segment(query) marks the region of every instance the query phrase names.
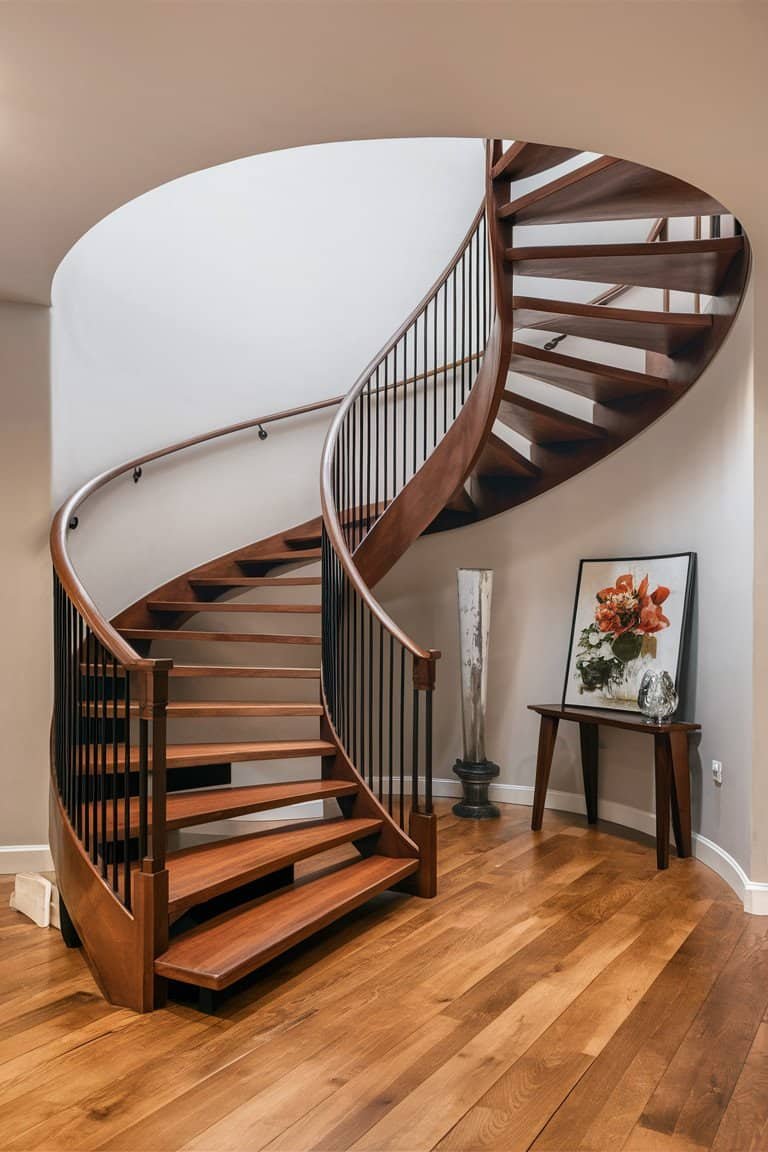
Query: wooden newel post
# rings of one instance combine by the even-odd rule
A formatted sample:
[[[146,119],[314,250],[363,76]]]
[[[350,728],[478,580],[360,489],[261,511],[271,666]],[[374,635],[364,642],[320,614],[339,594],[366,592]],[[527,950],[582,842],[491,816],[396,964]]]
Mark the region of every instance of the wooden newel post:
[[[167,726],[168,683],[172,660],[149,660],[142,663],[140,675],[139,714],[140,840],[141,850],[140,869],[135,880],[135,905],[142,986],[140,992],[142,1010],[151,1010],[163,1005],[166,993],[166,982],[154,976],[154,959],[166,949],[168,941],[169,882],[166,866]]]
[[[414,657],[413,672],[414,704],[414,717],[412,806],[409,821],[409,835],[419,848],[421,865],[413,878],[413,890],[422,897],[431,898],[437,894],[437,822],[433,811],[432,790],[432,743],[433,697],[436,681],[436,664],[441,654],[438,650],[429,650],[428,657]],[[424,752],[423,765],[424,787],[423,803],[419,798],[420,734],[420,698],[423,693],[424,701]]]

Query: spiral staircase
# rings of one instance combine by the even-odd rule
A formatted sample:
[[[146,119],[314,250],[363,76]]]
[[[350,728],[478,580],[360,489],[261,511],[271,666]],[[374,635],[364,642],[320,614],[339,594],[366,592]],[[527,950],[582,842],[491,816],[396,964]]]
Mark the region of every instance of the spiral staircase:
[[[217,994],[388,888],[428,898],[436,893],[436,823],[432,808],[432,702],[439,656],[404,633],[373,596],[378,581],[422,534],[461,527],[524,502],[602,459],[659,417],[686,392],[716,353],[737,313],[748,273],[749,249],[737,223],[713,197],[671,176],[610,156],[591,158],[571,149],[497,140],[487,142],[485,200],[454,257],[428,294],[345,396],[223,429],[130,462],[95,479],[66,502],[53,523],[55,673],[50,824],[66,941],[81,946],[108,999],[145,1012],[190,985],[209,1010]],[[71,564],[66,542],[92,492],[194,444],[303,413],[315,407],[336,408],[325,446],[320,481],[322,517],[213,560],[151,591],[110,622],[101,615]],[[584,242],[561,244],[557,225],[584,225]],[[247,765],[270,778],[233,783],[233,765]],[[267,812],[270,822],[229,825],[230,819]],[[277,719],[282,737],[265,739],[264,728]],[[279,625],[264,632],[258,622],[265,616]],[[203,830],[191,844],[180,832]]]

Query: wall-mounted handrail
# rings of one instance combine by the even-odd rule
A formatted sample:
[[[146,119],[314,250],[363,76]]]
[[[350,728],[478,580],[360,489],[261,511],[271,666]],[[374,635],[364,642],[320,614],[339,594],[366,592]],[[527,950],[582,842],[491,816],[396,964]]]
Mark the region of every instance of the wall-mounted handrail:
[[[114,629],[95,604],[77,575],[67,550],[67,536],[77,519],[76,513],[93,494],[121,476],[129,474],[138,479],[146,464],[217,439],[254,429],[260,429],[265,425],[336,407],[346,399],[346,394],[337,396],[252,418],[204,433],[136,457],[101,473],[75,491],[54,515],[50,535],[50,548],[54,567],[66,592],[99,640],[121,661],[128,664],[146,663],[136,650]],[[477,359],[478,353],[452,363],[438,366],[427,373],[427,377],[454,370]],[[386,386],[391,391],[413,384],[422,385],[424,376],[393,381]]]

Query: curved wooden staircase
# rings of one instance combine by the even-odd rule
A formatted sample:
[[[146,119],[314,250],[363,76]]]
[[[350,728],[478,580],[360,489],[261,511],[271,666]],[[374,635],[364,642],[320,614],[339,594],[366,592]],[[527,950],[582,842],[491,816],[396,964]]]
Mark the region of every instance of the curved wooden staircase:
[[[170,980],[201,989],[201,1003],[387,888],[429,896],[436,892],[436,834],[432,803],[432,701],[439,653],[417,645],[385,612],[371,589],[423,533],[459,527],[526,501],[598,461],[645,428],[683,395],[717,351],[738,309],[748,273],[749,249],[737,223],[712,197],[673,177],[612,157],[586,158],[573,149],[494,141],[488,143],[486,199],[456,254],[425,298],[345,396],[247,422],[153,453],[98,477],[69,500],[53,521],[55,700],[52,740],[51,836],[68,943],[81,944],[107,998],[143,1011],[162,1003]],[[322,517],[206,563],[154,590],[108,622],[80,583],[66,549],[80,509],[96,489],[204,440],[286,419],[316,407],[337,408],[324,450],[321,481]],[[645,221],[654,222],[642,241],[565,244],[540,242],[542,226]],[[270,779],[234,783],[232,765],[269,763]],[[291,820],[287,809],[322,805],[323,817]],[[276,817],[266,824],[225,822],[258,812]],[[609,285],[593,298],[580,282]],[[642,307],[616,299],[642,291]],[[552,295],[537,295],[540,280],[553,282]],[[201,828],[193,843],[182,832]]]

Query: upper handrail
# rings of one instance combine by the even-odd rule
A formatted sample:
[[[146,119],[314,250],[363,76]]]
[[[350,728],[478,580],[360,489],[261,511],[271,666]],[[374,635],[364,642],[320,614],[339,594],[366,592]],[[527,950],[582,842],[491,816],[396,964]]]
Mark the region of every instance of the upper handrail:
[[[334,450],[341,429],[347,416],[376,369],[395,348],[456,268],[481,221],[486,209],[485,197],[452,258],[402,324],[369,362],[341,403],[328,431],[323,449],[320,480],[322,516],[329,542],[356,592],[372,615],[416,660],[431,662],[438,658],[441,653],[423,647],[405,633],[374,597],[355,563],[346,542],[334,501],[332,479]],[[429,376],[441,370],[434,369]],[[463,361],[457,361],[454,367]]]

